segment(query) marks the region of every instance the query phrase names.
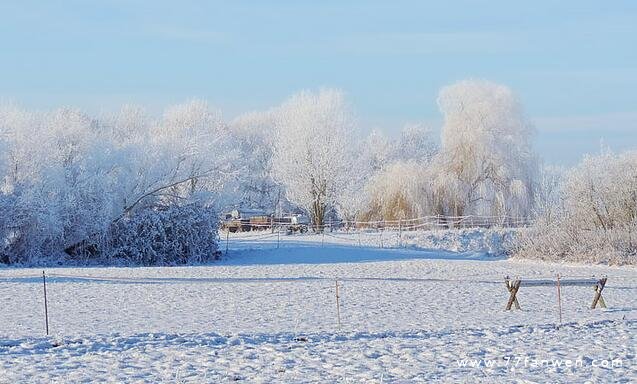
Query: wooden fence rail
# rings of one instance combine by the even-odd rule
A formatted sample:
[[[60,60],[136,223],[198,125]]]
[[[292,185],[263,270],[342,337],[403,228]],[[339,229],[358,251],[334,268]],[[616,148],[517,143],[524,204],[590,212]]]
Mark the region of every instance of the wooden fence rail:
[[[607,282],[607,277],[598,278],[568,279],[559,278],[555,280],[545,279],[511,279],[507,276],[505,279],[505,284],[510,294],[505,310],[511,310],[513,305],[517,309],[521,309],[517,298],[517,294],[521,287],[555,286],[558,284],[561,286],[589,286],[594,288],[595,294],[590,308],[595,309],[598,305],[602,308],[606,308],[606,304],[602,296],[602,292]]]

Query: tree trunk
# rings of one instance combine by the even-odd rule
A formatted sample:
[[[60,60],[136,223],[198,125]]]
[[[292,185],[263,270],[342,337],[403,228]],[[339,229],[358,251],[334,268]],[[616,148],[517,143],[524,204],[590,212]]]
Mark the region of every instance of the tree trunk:
[[[326,199],[327,183],[323,180],[312,177],[311,179],[312,187],[312,191],[313,201],[310,214],[315,233],[316,232],[322,232],[323,230],[325,210],[326,210]]]
[[[318,199],[314,201],[312,207],[312,211],[310,212],[312,217],[312,222],[315,232],[322,232],[323,230],[325,210],[325,203]]]

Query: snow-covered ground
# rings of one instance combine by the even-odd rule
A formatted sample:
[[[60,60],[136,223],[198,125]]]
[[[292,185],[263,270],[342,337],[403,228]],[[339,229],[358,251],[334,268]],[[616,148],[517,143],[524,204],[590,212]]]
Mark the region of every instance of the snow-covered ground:
[[[635,349],[637,342],[637,269],[630,267],[581,266],[507,260],[487,250],[469,251],[460,247],[458,251],[426,250],[405,242],[406,248],[385,248],[395,244],[388,233],[382,242],[372,234],[358,246],[358,234],[342,234],[292,236],[258,233],[231,235],[228,256],[211,266],[164,268],[61,268],[46,269],[51,337],[44,336],[41,270],[0,268],[0,382],[221,382],[232,381],[255,382],[477,382],[547,382],[636,382],[637,376]],[[503,281],[504,275],[553,278],[558,273],[565,277],[609,275],[604,296],[609,309],[588,310],[594,292],[588,287],[562,287],[563,325],[559,326],[555,287],[523,287],[519,294],[522,311],[504,312],[508,294]],[[341,325],[339,330],[335,296],[335,280],[339,280]]]
[[[369,229],[349,232],[344,230],[336,231],[326,231],[320,235],[311,233],[286,235],[281,233],[267,231],[260,231],[232,234],[227,237],[225,231],[221,237],[222,243],[220,249],[224,247],[227,239],[234,248],[250,249],[268,247],[309,246],[314,247],[328,244],[375,248],[403,248],[435,250],[442,250],[465,253],[469,252],[484,257],[505,256],[514,247],[516,232],[525,229],[501,228],[462,228],[458,229],[444,229],[409,231]]]

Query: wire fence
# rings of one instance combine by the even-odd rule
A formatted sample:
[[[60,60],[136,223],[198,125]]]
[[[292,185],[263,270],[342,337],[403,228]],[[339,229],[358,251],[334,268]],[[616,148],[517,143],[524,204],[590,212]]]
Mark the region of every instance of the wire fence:
[[[425,216],[395,220],[373,220],[367,221],[353,220],[327,220],[322,224],[309,224],[281,222],[278,218],[270,217],[267,221],[260,217],[254,221],[249,218],[222,221],[222,228],[234,232],[259,231],[269,230],[273,231],[277,228],[302,232],[306,229],[315,232],[329,231],[384,230],[395,230],[410,231],[424,229],[480,228],[501,227],[513,228],[529,226],[533,224],[533,220],[529,217],[507,216],[484,216],[476,215],[454,216],[437,215],[433,216]]]
[[[42,284],[43,316],[42,326],[48,336],[51,327],[49,305],[52,297],[47,297],[47,284],[69,284],[79,287],[94,283],[123,284],[129,286],[160,285],[166,287],[170,284],[205,284],[198,286],[205,291],[221,285],[236,283],[266,285],[271,289],[273,284],[297,285],[295,289],[282,289],[289,292],[297,290],[300,284],[312,284],[311,292],[328,292],[332,297],[332,302],[322,294],[321,310],[334,315],[332,319],[336,329],[341,330],[345,321],[366,321],[365,308],[369,303],[360,304],[356,301],[367,296],[367,292],[354,292],[350,289],[377,291],[386,289],[386,285],[376,285],[376,283],[409,284],[400,289],[408,296],[395,295],[393,299],[406,300],[415,305],[423,305],[428,301],[432,287],[442,283],[451,286],[473,286],[495,297],[505,299],[508,277],[491,274],[466,274],[457,277],[405,277],[347,276],[339,277],[302,275],[295,277],[278,276],[244,277],[227,276],[223,277],[206,276],[198,277],[146,276],[122,276],[118,273],[94,273],[88,268],[84,273],[50,272],[19,274],[15,276],[0,276],[0,282],[17,283],[26,282]],[[244,241],[262,248],[268,243],[280,247],[291,239],[302,241],[309,240],[311,246],[316,247],[330,241],[338,243],[362,246],[387,247],[402,246],[411,231],[417,231],[423,225],[429,225],[430,217],[406,220],[394,222],[355,222],[359,225],[332,225],[328,222],[321,231],[305,235],[293,234],[291,237],[284,226],[264,226],[262,230],[243,234],[226,231],[225,236],[227,253],[230,240],[239,242]],[[541,279],[544,283],[549,280],[559,284],[556,276],[534,276],[524,279],[525,284],[539,284]],[[629,287],[620,289],[637,290],[634,277],[612,276],[611,281],[633,280]],[[560,274],[560,279],[591,279],[596,275]],[[465,217],[447,218],[445,222],[476,223]],[[277,308],[280,304],[276,300],[287,300],[278,292],[271,305]],[[57,290],[53,287],[53,300],[65,300]],[[255,287],[251,287],[240,294],[250,296],[254,294]],[[380,308],[393,303],[374,303]],[[295,297],[301,302],[308,298]],[[562,318],[561,299],[558,299]],[[485,218],[481,217],[479,222],[486,223]],[[491,305],[499,302],[493,301],[486,304]],[[290,306],[293,299],[287,299]],[[131,291],[127,289],[121,295]],[[455,308],[460,311],[465,309]]]
[[[372,306],[374,311],[387,309],[387,315],[397,315],[396,310],[400,311],[411,306],[392,307],[394,300],[404,301],[422,308],[427,307],[436,288],[447,289],[451,287],[475,287],[475,297],[483,297],[485,292],[489,292],[490,299],[484,302],[476,302],[462,295],[461,288],[455,299],[468,300],[448,310],[464,310],[463,305],[482,306],[495,303],[503,305],[491,308],[487,313],[503,313],[508,277],[482,275],[438,278],[358,276],[344,277],[305,276],[297,277],[177,277],[145,276],[131,277],[94,273],[63,273],[42,271],[42,274],[23,274],[12,277],[0,277],[0,281],[37,283],[41,280],[42,316],[42,329],[48,336],[52,330],[59,335],[59,328],[69,329],[68,325],[62,323],[60,308],[70,298],[63,295],[73,294],[74,290],[68,288],[69,284],[82,292],[83,300],[94,288],[89,283],[126,284],[126,288],[117,289],[117,293],[126,295],[144,285],[153,284],[203,284],[200,289],[218,289],[219,284],[246,283],[256,284],[260,286],[237,286],[244,295],[252,296],[255,291],[261,291],[266,298],[272,293],[273,286],[277,292],[269,306],[275,308],[281,307],[281,300],[294,307],[307,299],[302,297],[293,298],[282,296],[281,292],[290,292],[290,288],[284,288],[301,283],[313,283],[303,288],[313,297],[320,298],[320,310],[326,314],[323,318],[328,324],[325,328],[341,331],[345,323],[360,330],[367,318],[364,313]],[[553,286],[557,285],[559,294],[559,282],[569,279],[597,279],[596,275],[565,274],[556,276],[521,278],[528,285],[541,282],[546,286],[543,296],[552,291]],[[615,290],[637,289],[634,277],[614,276]],[[371,302],[365,300],[369,292],[378,292],[396,288],[397,293],[380,297]],[[534,312],[540,313],[542,308],[540,299],[530,303],[535,306]],[[429,308],[435,312],[432,316],[441,316],[445,311],[440,308]],[[419,308],[418,313],[404,314],[412,320],[423,314]],[[92,305],[102,306],[97,293]],[[181,297],[171,305],[177,305],[187,297]],[[107,286],[101,292],[116,292]],[[577,304],[584,310],[586,306],[583,300]],[[265,324],[247,322],[257,328]],[[49,307],[52,302],[54,310],[52,319]],[[522,305],[530,305],[527,296]],[[626,279],[632,280],[632,284],[626,285]],[[579,294],[580,300],[588,296]],[[66,288],[57,288],[62,283]],[[53,295],[47,298],[47,291]],[[403,296],[407,292],[411,292],[407,297]],[[235,308],[235,316],[240,316]],[[392,283],[380,285],[375,283]]]
[[[279,248],[288,240],[292,239],[298,241],[308,240],[313,241],[319,240],[321,244],[338,242],[363,247],[404,247],[406,241],[414,237],[410,233],[426,231],[452,229],[489,228],[517,229],[530,226],[534,223],[529,217],[468,215],[464,216],[447,216],[438,215],[396,220],[351,221],[343,220],[328,220],[321,225],[282,223],[273,218],[268,222],[264,222],[260,217],[258,222],[251,223],[246,218],[242,225],[229,226],[226,222],[222,222],[222,241],[225,241],[225,250],[227,254],[231,243],[257,241],[273,243]],[[288,237],[292,235],[302,235],[306,236]],[[311,236],[320,236],[320,240]]]

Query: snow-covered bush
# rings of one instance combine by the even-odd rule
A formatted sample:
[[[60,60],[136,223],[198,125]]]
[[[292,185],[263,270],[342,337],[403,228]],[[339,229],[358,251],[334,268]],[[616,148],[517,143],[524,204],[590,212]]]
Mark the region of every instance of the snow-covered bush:
[[[124,217],[112,225],[105,238],[103,244],[98,245],[98,257],[117,264],[121,263],[141,265],[167,265],[201,263],[207,262],[218,258],[218,216],[214,209],[197,204],[174,205],[163,208],[145,209],[130,216]]]
[[[553,208],[542,213],[533,227],[523,237],[519,257],[582,262],[621,264],[637,264],[637,152],[633,151],[620,154],[604,153],[597,156],[588,156],[578,166],[566,173],[559,199],[554,199]]]
[[[497,228],[467,228],[465,229],[445,229],[424,231],[406,232],[403,235],[402,245],[410,248],[427,249],[437,249],[463,253],[468,252],[487,256],[506,257],[512,254],[517,247],[517,240],[522,230],[517,229]]]

